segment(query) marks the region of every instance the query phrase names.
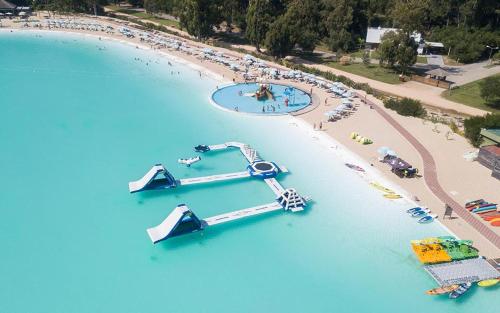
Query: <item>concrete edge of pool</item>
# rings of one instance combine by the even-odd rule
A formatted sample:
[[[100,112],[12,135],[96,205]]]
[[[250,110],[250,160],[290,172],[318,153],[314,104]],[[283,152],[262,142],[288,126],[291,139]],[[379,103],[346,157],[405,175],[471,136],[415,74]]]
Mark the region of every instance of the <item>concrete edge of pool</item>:
[[[313,96],[309,93],[297,87],[285,84],[273,83],[269,83],[269,85],[290,88],[295,91],[296,90],[302,92],[302,96],[306,95],[308,99],[307,104],[303,105],[298,105],[296,109],[287,111],[279,112],[272,112],[268,111],[262,112],[254,111],[240,110],[238,104],[232,104],[233,106],[238,108],[238,110],[232,109],[226,105],[220,103],[216,100],[214,98],[215,95],[229,88],[241,85],[243,86],[254,85],[259,84],[256,82],[251,82],[247,83],[229,83],[218,86],[210,95],[209,100],[211,104],[221,110],[234,113],[238,113],[257,116],[275,116],[292,115],[296,115],[302,112],[305,113],[310,111],[315,108],[313,101]],[[258,100],[254,100],[257,102]]]

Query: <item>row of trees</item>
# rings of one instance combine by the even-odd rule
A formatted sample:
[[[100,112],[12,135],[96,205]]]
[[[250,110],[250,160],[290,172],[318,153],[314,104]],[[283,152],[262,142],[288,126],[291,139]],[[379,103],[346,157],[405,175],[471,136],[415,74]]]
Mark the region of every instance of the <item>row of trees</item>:
[[[402,33],[406,35],[416,31],[424,33],[428,38],[445,43],[451,54],[465,62],[476,60],[488,54],[484,45],[500,45],[500,1],[496,0],[128,0],[133,5],[142,6],[150,13],[166,13],[180,18],[181,26],[191,34],[203,40],[211,36],[217,31],[227,31],[238,30],[258,49],[265,47],[273,56],[284,56],[296,47],[306,51],[313,50],[320,41],[334,51],[348,51],[359,48],[363,44],[367,27],[393,27],[402,29]],[[88,11],[97,5],[118,0],[35,0],[35,2],[65,10]],[[391,40],[406,44],[406,48],[415,48],[408,41],[408,37],[392,38]],[[394,58],[390,57],[382,62],[393,63]],[[396,54],[406,53],[402,48]]]

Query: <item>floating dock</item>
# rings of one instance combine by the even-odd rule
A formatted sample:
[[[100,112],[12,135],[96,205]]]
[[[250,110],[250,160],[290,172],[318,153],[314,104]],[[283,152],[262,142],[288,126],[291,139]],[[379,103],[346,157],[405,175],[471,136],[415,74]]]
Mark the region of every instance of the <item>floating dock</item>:
[[[481,258],[474,258],[465,260],[439,264],[427,265],[423,267],[434,279],[440,286],[448,286],[456,284],[472,283],[484,280],[492,279],[500,277],[500,272],[485,259]]]
[[[263,180],[269,187],[276,197],[274,202],[253,207],[230,212],[203,219],[199,219],[186,205],[182,204],[176,207],[165,219],[160,225],[147,229],[148,234],[153,243],[184,234],[201,230],[207,227],[248,217],[279,210],[297,212],[303,210],[309,198],[300,196],[294,188],[285,189],[275,178],[278,174],[289,172],[286,167],[276,165],[274,162],[265,161],[261,158],[256,150],[252,149],[249,145],[237,142],[228,142],[223,144],[211,145],[198,145],[194,151],[203,153],[231,148],[238,148],[249,164],[246,171],[182,179],[176,180],[170,172],[161,164],[155,164],[141,179],[129,183],[129,191],[133,193],[148,190],[167,189],[176,188],[181,186],[239,179],[252,177]]]

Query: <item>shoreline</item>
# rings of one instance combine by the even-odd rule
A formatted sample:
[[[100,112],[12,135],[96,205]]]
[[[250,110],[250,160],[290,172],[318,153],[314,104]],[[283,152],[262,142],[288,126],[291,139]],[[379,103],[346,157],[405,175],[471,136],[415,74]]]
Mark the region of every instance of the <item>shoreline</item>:
[[[314,120],[318,118],[318,113],[322,114],[319,109],[323,107],[321,100],[323,100],[321,92],[316,91],[315,95],[320,94],[319,104],[310,111],[297,116],[289,114],[290,124],[294,123],[298,127],[309,137],[328,148],[333,150],[332,146],[337,147],[332,152],[344,162],[354,160],[365,165],[366,177],[363,177],[366,182],[370,184],[369,178],[374,176],[374,180],[379,181],[397,192],[402,194],[404,200],[415,206],[421,206],[412,200],[410,195],[416,193],[402,184],[394,182],[394,177],[386,175],[386,171],[380,169],[380,166],[368,166],[373,163],[357,150],[345,144],[345,140],[339,140],[343,137],[336,138],[332,133],[328,131],[330,127],[330,123],[326,123],[328,129],[321,131],[314,130],[312,126]],[[228,73],[224,67],[213,63],[200,61],[192,56],[184,55],[182,52],[165,50],[153,49],[134,40],[127,39],[117,34],[112,35],[76,30],[64,30],[60,29],[52,30],[32,28],[7,28],[0,29],[0,32],[13,30],[13,31],[55,33],[56,32],[63,34],[75,34],[95,38],[101,38],[112,41],[126,44],[130,46],[140,47],[140,49],[158,53],[161,56],[199,71],[215,80],[228,84],[232,83],[228,76],[222,75],[216,72]],[[448,224],[439,219],[437,220],[446,231],[458,237],[469,238],[463,235],[471,232],[465,225]],[[491,257],[498,256],[498,252],[489,249],[489,245],[484,243],[487,240],[479,234],[474,239],[483,254]],[[304,83],[292,82],[285,83],[304,90]],[[352,127],[352,120],[359,112],[345,119],[351,122],[349,125]],[[219,109],[224,111],[233,112],[217,105],[214,105]],[[433,208],[433,212],[439,212],[434,209],[435,205],[428,203],[428,206]],[[277,81],[273,80],[270,82],[283,84],[283,81]],[[249,116],[261,117],[261,115],[245,114]],[[214,50],[226,50],[217,47],[213,47]],[[336,128],[337,124],[347,124],[345,123],[337,123],[331,128]],[[481,243],[477,242],[478,238],[482,238]],[[366,111],[366,106],[362,105],[362,109]],[[425,202],[433,202],[423,198]],[[169,38],[176,36],[168,34]],[[428,193],[430,191],[427,185],[426,186]],[[274,117],[280,116],[268,114]],[[188,42],[185,38],[181,40]],[[319,132],[317,135],[312,132]],[[236,54],[231,50],[231,54]],[[398,145],[393,145],[397,147],[399,151]],[[335,98],[330,101],[334,102]],[[211,94],[209,98],[211,101]]]

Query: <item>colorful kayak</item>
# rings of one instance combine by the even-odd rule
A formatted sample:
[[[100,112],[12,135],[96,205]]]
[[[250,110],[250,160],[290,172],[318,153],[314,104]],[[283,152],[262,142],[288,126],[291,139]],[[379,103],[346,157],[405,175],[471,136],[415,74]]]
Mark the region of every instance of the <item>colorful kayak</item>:
[[[421,207],[416,207],[414,208],[409,209],[405,212],[410,213],[412,213],[416,211],[421,211],[427,209],[424,207],[425,208]]]
[[[468,283],[464,284],[460,284],[458,288],[450,293],[449,296],[450,299],[454,299],[458,298],[468,291],[471,287],[472,285],[471,283]]]
[[[421,224],[427,223],[429,223],[432,222],[436,217],[437,219],[437,215],[427,215],[423,217],[418,220],[418,223],[423,223]]]
[[[370,185],[375,188],[386,193],[395,193],[395,192],[388,188],[387,188],[376,182],[371,182]]]
[[[426,291],[426,294],[431,295],[440,295],[449,293],[459,288],[459,285],[453,285],[449,286],[441,287],[436,288]]]
[[[474,206],[475,205],[485,203],[485,200],[483,199],[480,199],[472,201],[466,203],[465,206],[466,207]]]
[[[497,209],[497,205],[495,204],[491,204],[491,205],[479,207],[472,210],[473,213],[485,212],[494,211]]]
[[[500,213],[494,213],[490,215],[481,215],[481,216],[485,221],[489,221],[493,220],[497,218],[500,218]]]
[[[430,210],[420,210],[422,211],[417,211],[410,213],[410,216],[413,217],[421,217],[428,214],[429,212],[430,214]]]
[[[497,227],[499,227],[500,225],[500,218],[496,218],[490,221],[490,225]]]
[[[403,197],[397,194],[392,193],[388,193],[383,195],[385,198],[392,199],[399,199]]]
[[[490,203],[486,202],[481,202],[483,203],[474,204],[476,205],[467,206],[466,209],[470,211],[473,209],[474,209],[481,206],[487,205]]]
[[[500,279],[490,279],[488,280],[484,280],[477,283],[478,285],[479,286],[484,287],[488,287],[493,286],[499,283],[500,281]]]
[[[365,170],[361,167],[357,165],[349,163],[345,163],[346,166],[351,169],[361,172],[365,172]]]

